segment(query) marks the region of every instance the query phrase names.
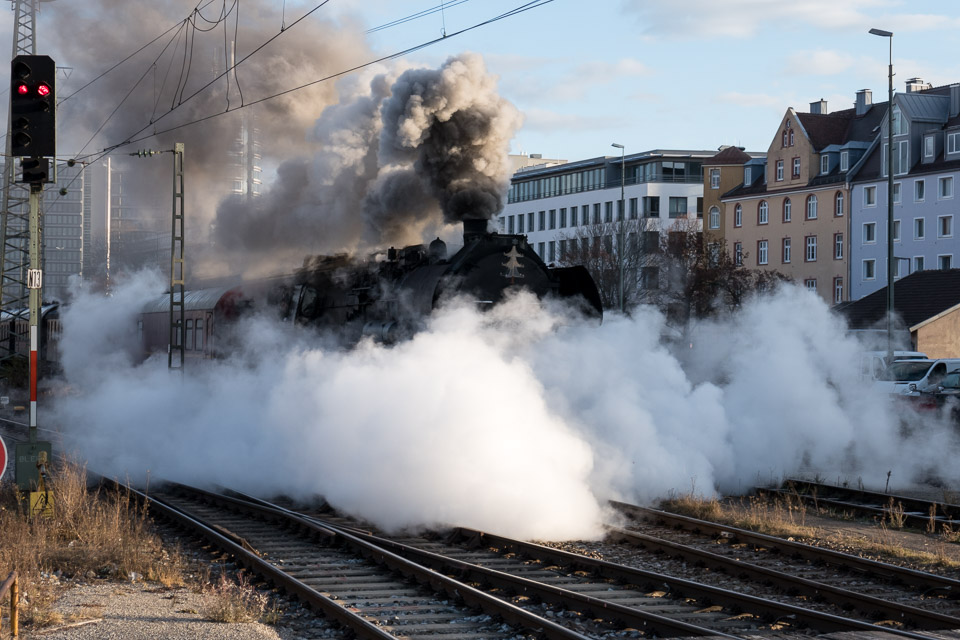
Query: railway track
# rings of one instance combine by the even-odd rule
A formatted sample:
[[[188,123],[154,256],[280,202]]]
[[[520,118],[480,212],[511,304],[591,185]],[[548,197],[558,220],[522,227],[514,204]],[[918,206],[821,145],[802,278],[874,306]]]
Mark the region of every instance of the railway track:
[[[449,558],[462,562],[456,575],[473,583],[490,585],[497,589],[517,593],[519,580],[526,579],[543,585],[525,584],[523,593],[544,602],[561,602],[562,594],[552,593],[542,585],[560,586],[563,590],[605,600],[605,604],[593,602],[593,606],[606,608],[608,618],[614,604],[624,604],[638,611],[656,609],[656,613],[725,633],[756,635],[774,632],[884,631],[910,637],[931,637],[910,629],[939,629],[960,628],[960,620],[946,615],[920,610],[901,603],[874,602],[869,608],[860,602],[864,617],[885,621],[884,626],[783,602],[778,602],[663,574],[620,565],[542,545],[527,543],[462,528],[454,530],[442,538],[391,538],[375,535],[353,521],[321,512],[305,515],[332,528],[343,528],[401,555],[441,571],[450,571]],[[825,600],[836,598],[828,605],[842,612],[852,609],[847,601],[832,594],[816,596]],[[513,583],[497,573],[514,576]],[[668,635],[664,631],[648,629],[658,635]],[[591,612],[593,616],[605,615],[602,610]],[[742,628],[745,621],[754,630]],[[758,579],[769,583],[768,575]]]
[[[956,529],[960,521],[960,505],[925,500],[912,497],[832,485],[811,481],[792,479],[786,481],[780,489],[756,489],[758,494],[785,500],[798,500],[816,508],[829,508],[841,513],[850,513],[887,522],[897,526],[904,526],[930,532]]]

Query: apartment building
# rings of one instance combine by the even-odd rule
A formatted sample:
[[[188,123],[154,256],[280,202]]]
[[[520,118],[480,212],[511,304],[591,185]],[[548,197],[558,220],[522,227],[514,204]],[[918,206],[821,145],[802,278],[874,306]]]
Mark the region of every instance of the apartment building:
[[[763,162],[752,159],[744,164],[744,183],[722,196],[723,209],[722,230],[734,257],[750,268],[776,270],[818,293],[826,302],[833,303],[849,300],[850,180],[858,163],[872,146],[886,105],[873,105],[870,90],[857,91],[854,108],[828,113],[826,101],[811,102],[809,113],[798,112],[792,107],[787,109],[776,130]]]

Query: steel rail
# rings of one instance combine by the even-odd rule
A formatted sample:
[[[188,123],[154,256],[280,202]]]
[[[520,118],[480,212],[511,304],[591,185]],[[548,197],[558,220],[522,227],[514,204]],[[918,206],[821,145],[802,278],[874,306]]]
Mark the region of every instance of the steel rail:
[[[919,498],[860,489],[856,489],[797,479],[787,479],[781,489],[757,488],[757,492],[798,499],[819,506],[828,505],[843,510],[852,510],[870,515],[889,518],[902,517],[905,523],[920,529],[928,529],[932,521],[936,530],[942,530],[945,525],[955,527],[960,521],[960,505],[924,500]],[[891,503],[903,512],[895,515],[891,509]]]
[[[761,615],[773,620],[788,619],[807,625],[823,632],[842,631],[865,631],[889,633],[918,640],[931,640],[933,636],[910,632],[811,610],[669,576],[631,567],[627,567],[557,549],[459,527],[455,531],[467,539],[474,539],[488,545],[509,549],[533,558],[544,559],[606,577],[633,582],[644,581],[668,586],[671,593],[678,597],[691,597]]]
[[[860,573],[921,588],[928,592],[936,591],[954,598],[960,598],[960,580],[929,573],[823,548],[792,541],[731,526],[658,510],[614,501],[610,501],[612,506],[625,514],[662,522],[669,526],[697,532],[707,535],[727,537],[743,543],[775,549],[784,555],[841,567]]]
[[[626,627],[633,626],[658,635],[708,636],[727,638],[738,637],[652,613],[579,593],[441,555],[377,536],[359,529],[333,524],[322,519],[309,517],[276,505],[270,507],[316,522],[325,527],[351,533],[356,536],[437,571],[455,574],[461,579],[506,589],[556,604],[577,606],[577,610]],[[244,495],[243,500],[250,500],[262,505],[271,505],[267,502]]]
[[[501,619],[508,624],[535,633],[546,640],[588,640],[585,636],[454,579],[413,562],[348,532],[334,529],[310,520],[296,513],[178,484],[171,484],[182,490],[199,495],[210,501],[229,504],[236,509],[256,513],[265,518],[284,521],[296,525],[305,531],[325,538],[332,544],[340,543],[392,570],[449,596],[463,601],[465,605]],[[302,583],[254,555],[257,561],[272,568],[272,575],[285,576],[284,579]],[[252,555],[242,546],[231,542],[232,548],[241,550],[246,555]],[[151,498],[151,505],[155,504],[156,498]],[[343,611],[343,607],[334,604]]]
[[[624,542],[661,552],[725,572],[734,576],[747,576],[755,580],[772,584],[788,592],[798,593],[814,598],[824,598],[832,604],[855,609],[868,619],[892,619],[914,628],[930,630],[960,628],[960,618],[907,605],[894,603],[883,599],[786,573],[710,552],[636,532],[614,527],[608,527],[608,538],[618,542]]]

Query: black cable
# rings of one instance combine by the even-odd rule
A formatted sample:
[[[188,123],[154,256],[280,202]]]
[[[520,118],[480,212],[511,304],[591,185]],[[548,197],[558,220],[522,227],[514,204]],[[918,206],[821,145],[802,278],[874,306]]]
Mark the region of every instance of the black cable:
[[[379,26],[368,29],[365,33],[374,33],[383,30],[439,12],[446,8],[451,8],[467,2],[470,0],[456,0],[456,1],[439,5],[392,21]]]
[[[387,55],[307,83],[244,104],[239,107],[201,117],[194,120],[154,132],[148,135],[140,136],[150,125],[145,126],[132,134],[125,141],[103,148],[107,153],[118,148],[182,128],[203,122],[237,110],[258,104],[359,70],[372,65],[398,58],[445,40],[553,2],[555,0],[532,0],[494,17],[457,31],[422,43],[395,53]],[[235,68],[265,46],[279,35],[279,32],[231,68]],[[183,104],[197,95],[224,75],[220,74],[215,79],[181,102]],[[155,124],[174,111],[172,109],[150,124]],[[321,8],[322,4],[310,11]],[[296,22],[289,26],[294,26]]]

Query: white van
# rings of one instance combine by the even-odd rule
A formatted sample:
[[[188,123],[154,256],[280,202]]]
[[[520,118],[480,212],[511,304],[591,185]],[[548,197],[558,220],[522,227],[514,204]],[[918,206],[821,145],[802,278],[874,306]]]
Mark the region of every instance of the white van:
[[[868,351],[860,353],[860,380],[877,380],[889,364],[887,361],[887,351],[881,351]],[[898,350],[893,352],[893,361],[904,360],[927,359],[928,357],[925,353],[914,351],[902,351]]]
[[[918,396],[921,392],[934,390],[947,373],[955,370],[960,369],[960,359],[914,359],[896,361],[879,375],[874,385],[875,389],[893,394]]]

